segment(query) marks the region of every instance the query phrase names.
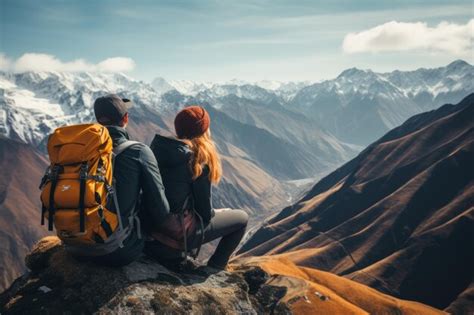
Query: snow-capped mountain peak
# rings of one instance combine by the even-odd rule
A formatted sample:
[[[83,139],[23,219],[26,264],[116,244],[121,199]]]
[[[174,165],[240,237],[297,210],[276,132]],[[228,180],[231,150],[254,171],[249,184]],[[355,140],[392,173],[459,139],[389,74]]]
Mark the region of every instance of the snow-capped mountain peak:
[[[2,135],[29,143],[39,144],[48,133],[61,125],[92,121],[93,113],[92,106],[94,101],[98,96],[110,93],[122,94],[133,99],[139,99],[150,106],[160,107],[161,98],[151,86],[143,82],[135,80],[121,73],[90,73],[86,72],[78,73],[42,72],[6,73],[0,72],[0,131]]]
[[[275,104],[314,118],[336,135],[342,137],[348,126],[364,129],[361,112],[375,116],[366,119],[372,124],[376,124],[380,130],[394,127],[410,116],[446,103],[455,103],[474,90],[474,67],[465,61],[457,60],[444,67],[382,73],[352,68],[344,71],[334,79],[312,84],[308,82],[286,82],[267,80],[250,83],[245,81],[233,80],[224,84],[202,83],[191,81],[168,81],[163,78],[156,78],[150,85],[119,73],[70,73],[50,72],[0,73],[0,131],[2,135],[20,139],[25,142],[39,143],[46,132],[64,124],[90,121],[93,117],[91,107],[95,98],[106,93],[122,94],[154,108],[166,108],[178,100],[188,100],[206,102],[220,108],[227,100],[226,97],[232,95],[241,99],[268,105]],[[366,140],[348,138],[346,142],[366,143]],[[360,139],[370,138],[367,134]]]
[[[474,90],[474,67],[465,61],[458,60],[444,67],[429,69],[422,68],[412,71],[395,71],[387,73],[377,73],[370,70],[364,70],[353,68],[345,70],[336,79],[323,81],[301,89],[291,100],[290,105],[305,113],[314,117],[329,130],[341,138],[349,142],[362,143],[368,143],[375,139],[372,134],[379,134],[400,124],[407,118],[420,112],[436,108],[442,104],[458,102]],[[365,131],[370,129],[367,124],[373,125],[373,133]]]
[[[447,68],[450,69],[456,70],[457,69],[468,67],[473,67],[470,64],[463,60],[459,59],[454,61],[449,64],[448,64]]]
[[[376,75],[373,71],[369,70],[364,70],[353,67],[345,70],[338,75],[337,79],[347,78],[345,79],[354,79],[363,78],[369,76],[373,77],[372,76]]]

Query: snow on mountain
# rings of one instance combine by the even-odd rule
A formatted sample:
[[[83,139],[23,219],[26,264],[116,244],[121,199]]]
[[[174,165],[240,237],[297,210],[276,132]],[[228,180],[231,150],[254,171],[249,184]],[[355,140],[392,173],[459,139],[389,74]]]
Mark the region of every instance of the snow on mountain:
[[[409,71],[405,72],[397,71],[381,74],[381,76],[391,82],[401,90],[407,97],[414,98],[423,106],[429,105],[429,98],[425,99],[427,95],[438,104],[444,101],[436,99],[445,96],[443,95],[455,93],[459,91],[465,91],[469,92],[474,90],[474,67],[466,62],[461,60],[456,60],[445,67],[433,69],[419,69],[415,71]]]
[[[318,83],[302,88],[290,101],[288,105],[292,110],[305,113],[321,124],[332,133],[344,141],[363,145],[369,143],[385,132],[401,124],[409,117],[424,111],[434,109],[446,103],[456,103],[474,90],[474,67],[466,62],[459,60],[444,67],[429,69],[420,69],[413,71],[395,71],[388,73],[377,73],[370,70],[362,70],[355,68],[345,70],[337,78]]]
[[[89,121],[93,119],[93,111],[92,106],[93,102],[98,96],[109,93],[126,93],[127,97],[138,98],[142,102],[154,107],[164,106],[159,95],[150,85],[133,79],[123,74],[105,74],[43,72],[29,72],[16,74],[0,72],[0,135],[38,145],[49,132],[62,125]]]
[[[173,80],[168,82],[172,86],[178,91],[183,94],[193,96],[204,90],[211,88],[214,84],[215,83],[207,82],[201,83],[189,80]]]
[[[281,180],[312,177],[335,167],[357,153],[360,149],[341,143],[334,137],[316,128],[301,115],[296,114],[276,103],[281,101],[274,93],[254,85],[221,85],[208,86],[194,97],[173,89],[162,94],[149,84],[118,74],[58,73],[52,72],[0,73],[0,138],[8,138],[26,143],[35,148],[44,149],[47,135],[60,126],[94,121],[93,103],[96,98],[108,93],[115,93],[131,99],[135,104],[131,112],[132,118],[128,129],[133,138],[149,144],[155,133],[172,134],[174,114],[182,107],[191,104],[199,104],[207,108],[213,120],[213,136],[222,154],[225,178],[214,192],[214,205],[222,207],[227,206],[246,209],[255,214],[254,221],[285,205],[293,194],[300,190],[281,184]],[[242,100],[244,108],[251,108],[244,102],[253,102],[253,121],[245,119],[236,113],[225,108],[218,110],[212,106],[225,101],[225,97]],[[286,134],[279,125],[286,123]]]
[[[223,83],[216,83],[219,85],[235,85],[239,86],[251,84],[249,81],[242,80],[234,78],[235,79],[232,79]]]
[[[273,80],[263,80],[255,82],[253,84],[260,87],[271,91],[282,92],[293,92],[298,90],[306,86],[311,85],[311,81],[290,81],[286,82]]]
[[[186,103],[186,99],[209,103],[218,108],[222,107],[226,96],[234,95],[239,98],[254,101],[264,105],[284,106],[293,111],[306,115],[338,138],[348,143],[363,145],[417,113],[435,108],[442,104],[456,102],[474,90],[474,73],[473,66],[461,60],[457,60],[447,66],[433,69],[420,69],[413,71],[395,71],[388,73],[381,73],[353,68],[343,71],[337,78],[309,85],[309,82],[287,82],[264,80],[252,83],[239,80],[232,80],[223,84],[201,83],[187,80],[179,81],[168,81],[162,78],[157,78],[150,84],[135,80],[123,74],[32,72],[14,74],[0,72],[0,134],[19,139],[25,142],[38,143],[44,134],[61,125],[70,123],[87,121],[92,118],[91,106],[96,97],[105,93],[121,93],[135,99],[140,105],[163,109]]]
[[[221,83],[206,82],[202,83],[189,80],[168,81],[161,77],[156,77],[151,83],[152,86],[158,94],[164,94],[174,89],[183,94],[193,96],[203,93],[215,97],[220,97],[232,94],[251,96],[251,100],[259,97],[257,96],[252,96],[247,92],[251,89],[247,87],[243,90],[239,87],[248,86],[264,89],[287,101],[293,97],[302,88],[311,84],[311,81],[287,82],[272,80],[264,80],[253,82],[238,79],[234,79]]]
[[[254,83],[255,85],[273,92],[277,95],[281,97],[286,101],[292,99],[296,94],[299,91],[303,88],[310,85],[312,83],[309,81],[299,81],[291,82],[293,81],[286,82],[270,80],[261,80],[263,81],[258,81]]]
[[[443,103],[444,99],[436,100],[438,96],[460,91],[465,96],[464,91],[474,90],[474,75],[473,66],[462,60],[457,60],[445,67],[430,69],[423,68],[413,71],[395,71],[387,73],[377,73],[370,70],[364,70],[353,68],[343,71],[337,78],[316,83],[308,81],[293,81],[286,82],[274,80],[262,80],[253,82],[235,79],[222,83],[216,83],[206,82],[202,83],[189,80],[169,81],[159,77],[153,80],[151,84],[158,94],[162,94],[174,89],[185,95],[195,96],[199,94],[218,97],[234,94],[240,97],[246,97],[256,99],[263,94],[260,88],[265,90],[300,108],[310,107],[322,97],[333,94],[338,95],[339,100],[344,106],[351,101],[351,95],[374,97],[375,96],[395,100],[399,97],[413,99],[418,105],[429,106],[434,99],[437,106]]]
[[[310,84],[308,81],[300,82],[286,82],[271,80],[265,80],[254,82],[249,82],[235,79],[223,84],[216,84],[209,88],[200,92],[215,97],[222,97],[228,95],[233,94],[239,97],[242,97],[254,100],[265,100],[274,99],[275,96],[282,99],[282,101],[287,101],[293,97],[296,93],[304,87]],[[269,97],[271,93],[273,96]]]
[[[247,85],[218,85],[216,84],[210,88],[200,92],[195,96],[200,99],[204,99],[208,101],[211,99],[216,99],[230,95],[234,95],[240,98],[243,98],[251,100],[257,100],[266,104],[270,103],[274,101],[278,101],[278,97],[276,94],[255,85],[245,84]]]
[[[163,94],[176,88],[169,83],[163,78],[159,77],[156,77],[151,83],[151,85],[155,91],[159,94]]]
[[[430,69],[426,69],[422,68],[414,71],[401,71],[397,70],[389,73],[377,73],[370,70],[362,70],[355,68],[348,69],[344,71],[336,78],[311,85],[301,90],[292,102],[302,106],[310,106],[315,103],[309,99],[316,99],[324,93],[334,93],[340,95],[343,100],[342,104],[347,104],[351,95],[360,94],[372,96],[382,94],[389,99],[399,95],[412,98],[421,93],[428,93],[434,99],[442,92],[468,91],[474,89],[474,82],[472,79],[474,75],[474,67],[463,60],[458,60],[445,67]]]
[[[268,90],[275,91],[279,89],[284,83],[280,81],[272,80],[262,80],[254,83],[256,85],[260,87]]]

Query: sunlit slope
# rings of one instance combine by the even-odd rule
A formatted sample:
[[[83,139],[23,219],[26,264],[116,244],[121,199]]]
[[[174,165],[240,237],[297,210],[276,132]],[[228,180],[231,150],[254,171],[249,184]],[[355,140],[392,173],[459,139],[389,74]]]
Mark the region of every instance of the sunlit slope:
[[[242,258],[235,261],[236,266],[243,264],[247,267],[257,265],[270,274],[272,277],[268,284],[287,288],[286,294],[282,297],[281,301],[287,303],[294,314],[443,314],[443,312],[426,305],[420,303],[398,299],[356,282],[330,273],[310,268],[298,267],[288,259],[279,257],[265,257]],[[246,267],[236,267],[237,269]]]
[[[415,116],[370,146],[357,157],[323,179],[301,200],[268,220],[261,229],[254,234],[241,250],[242,256],[269,255],[280,255],[301,266],[312,267],[327,271],[361,282],[391,295],[422,302],[448,311],[451,304],[456,305],[465,301],[473,278],[474,252],[474,97],[472,94],[457,105],[447,105],[437,110]],[[473,308],[472,300],[467,307]]]

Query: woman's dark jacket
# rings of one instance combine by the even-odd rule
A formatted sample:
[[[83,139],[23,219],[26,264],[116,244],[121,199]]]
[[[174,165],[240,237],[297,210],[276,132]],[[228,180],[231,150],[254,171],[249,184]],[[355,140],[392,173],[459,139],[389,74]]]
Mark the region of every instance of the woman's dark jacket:
[[[193,180],[190,164],[193,154],[188,145],[183,142],[176,139],[156,135],[150,146],[157,160],[165,190],[165,194],[169,203],[171,213],[176,213],[181,211],[185,205],[186,199],[189,197],[194,209],[203,219],[204,227],[208,225],[214,213],[211,202],[211,183],[209,179],[209,170],[207,166],[203,167],[203,172],[197,179]]]

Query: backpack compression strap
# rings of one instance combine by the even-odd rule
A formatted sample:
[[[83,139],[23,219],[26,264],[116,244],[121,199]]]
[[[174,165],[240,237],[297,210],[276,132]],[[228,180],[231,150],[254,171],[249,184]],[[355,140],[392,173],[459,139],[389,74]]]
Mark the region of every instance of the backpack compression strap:
[[[80,195],[79,200],[80,222],[80,231],[81,233],[85,232],[85,207],[84,203],[85,199],[85,192],[88,169],[88,165],[87,162],[83,162],[80,167]]]

